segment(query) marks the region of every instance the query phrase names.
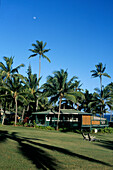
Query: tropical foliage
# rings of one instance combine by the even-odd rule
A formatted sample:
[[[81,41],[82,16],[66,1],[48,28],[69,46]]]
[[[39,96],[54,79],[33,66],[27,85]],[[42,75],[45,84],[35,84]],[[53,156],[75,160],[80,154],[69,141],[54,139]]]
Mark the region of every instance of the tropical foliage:
[[[35,54],[30,55],[30,57],[28,58],[34,57],[38,55],[39,55],[39,77],[40,79],[41,67],[41,57],[42,57],[48,60],[48,62],[51,62],[49,58],[44,54],[46,53],[51,49],[45,49],[46,44],[47,45],[46,41],[44,44],[43,41],[38,41],[37,39],[36,44],[32,44],[32,47],[33,45],[34,49],[29,49],[30,51],[34,53]]]
[[[57,129],[58,131],[58,127],[60,116],[61,104],[63,99],[65,98],[68,101],[72,101],[70,102],[76,103],[77,101],[77,97],[81,97],[82,95],[82,93],[80,91],[74,90],[76,86],[77,82],[74,80],[78,78],[76,76],[72,77],[68,82],[68,74],[66,70],[65,72],[62,68],[60,71],[57,71],[53,72],[54,76],[48,76],[47,80],[47,84],[46,82],[42,87],[44,89],[43,92],[46,97],[51,97],[50,100],[51,104],[53,102],[58,102],[59,104],[59,109],[57,125]]]
[[[35,48],[29,50],[33,53],[29,58],[39,55],[39,75],[37,79],[37,74],[33,74],[31,65],[30,64],[27,70],[27,76],[19,74],[19,69],[23,69],[21,68],[24,67],[24,64],[21,64],[16,67],[13,67],[14,57],[3,57],[4,62],[0,62],[0,108],[1,112],[0,116],[3,124],[5,119],[6,113],[7,111],[15,113],[15,126],[18,120],[18,117],[21,117],[22,122],[26,116],[31,116],[31,113],[37,111],[43,111],[54,108],[58,110],[57,131],[59,127],[59,122],[61,110],[63,106],[86,112],[90,112],[93,114],[99,113],[101,115],[110,111],[113,110],[113,82],[109,83],[106,87],[103,86],[102,81],[103,76],[110,78],[110,77],[105,71],[106,67],[101,63],[95,65],[96,69],[91,71],[93,78],[99,77],[100,81],[100,89],[95,87],[94,93],[90,93],[88,89],[82,89],[82,84],[80,80],[79,81],[77,76],[73,76],[72,78],[68,79],[68,74],[67,70],[62,69],[58,71],[53,71],[53,75],[49,75],[46,82],[39,87],[39,85],[41,78],[40,74],[41,70],[41,57],[46,58],[50,63],[50,59],[45,55],[50,49],[45,49],[47,43],[43,43],[43,41],[36,41],[36,44],[31,45]]]

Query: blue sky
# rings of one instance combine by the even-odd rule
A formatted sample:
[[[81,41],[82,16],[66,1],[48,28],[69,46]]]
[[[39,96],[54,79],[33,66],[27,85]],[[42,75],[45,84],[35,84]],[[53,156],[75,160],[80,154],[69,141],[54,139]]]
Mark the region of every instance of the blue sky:
[[[26,75],[26,71],[30,62],[33,73],[38,73],[39,68],[38,65],[38,56],[34,58],[28,59],[28,58],[32,53],[28,49],[32,48],[32,43],[36,43],[36,40],[47,42],[46,48],[50,48],[51,50],[47,55],[51,61],[51,65],[44,59],[42,59],[41,72],[42,78],[41,83],[45,83],[47,75],[52,75],[52,72],[57,70],[64,69],[68,69],[69,78],[75,75],[79,77],[79,79],[83,84],[82,88],[91,90],[89,92],[93,92],[95,87],[99,87],[99,78],[91,79],[91,70],[95,69],[95,65],[101,62],[106,65],[106,71],[111,77],[111,79],[103,78],[103,84],[106,85],[112,81],[113,81],[113,19],[113,0],[45,0],[41,1],[37,0],[1,0],[0,7],[0,59],[3,63],[3,56],[8,56],[6,57],[14,56],[14,67],[24,62],[25,68],[20,69],[20,73]],[[37,19],[33,19],[34,16]]]

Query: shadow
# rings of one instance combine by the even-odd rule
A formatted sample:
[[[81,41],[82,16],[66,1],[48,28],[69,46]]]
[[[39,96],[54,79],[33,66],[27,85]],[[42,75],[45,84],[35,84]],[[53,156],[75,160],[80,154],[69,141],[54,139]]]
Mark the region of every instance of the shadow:
[[[108,141],[104,140],[102,140],[98,143],[95,144],[102,147],[112,150],[113,150],[113,141],[106,140]]]
[[[7,138],[7,136],[8,132],[6,131],[1,131],[0,129],[0,143],[5,142],[6,142]]]
[[[113,166],[109,164],[102,161],[97,160],[83,155],[71,152],[69,150],[62,148],[58,147],[45,144],[38,143],[32,142],[34,141],[29,141],[29,143],[43,147],[50,150],[54,151],[54,150],[64,154],[66,154],[70,156],[77,157],[81,159],[93,162],[101,164],[108,166],[113,167]]]
[[[49,169],[54,169],[52,170],[56,169],[56,167],[58,168],[57,164],[54,162],[58,162],[54,159],[48,154],[43,150],[39,148],[37,148],[31,145],[24,143],[18,143],[20,144],[19,149],[23,155],[29,159],[30,160],[32,160],[33,164],[35,164],[38,169],[46,169],[44,170]]]
[[[30,144],[29,140],[25,139],[27,138],[19,137],[17,136],[17,132],[12,132],[11,136],[7,131],[0,131],[0,135],[1,133],[3,137],[4,135],[5,140],[8,139],[8,138],[18,142],[19,145],[18,148],[21,154],[25,156],[27,159],[31,160],[33,164],[35,164],[38,169],[45,169],[43,170],[51,169],[55,170],[56,168],[59,169],[59,167],[57,163],[58,161],[51,156],[45,151],[44,150],[39,148],[40,147],[35,147]],[[4,141],[3,139],[2,142]],[[26,143],[27,142],[29,143]]]
[[[77,158],[92,162],[104,165],[111,167],[113,167],[113,166],[109,164],[102,161],[100,161],[96,159],[90,158],[90,157],[75,153],[72,152],[66,149],[54,146],[49,145],[47,144],[43,144],[39,142],[38,143],[30,140],[26,138],[22,137],[18,137],[16,132],[13,132],[11,135],[6,132],[8,131],[3,131],[5,138],[9,138],[13,140],[18,142],[19,143],[19,147],[18,148],[20,152],[21,153],[28,159],[32,161],[36,166],[39,169],[56,169],[60,169],[58,165],[61,162],[59,162],[51,156],[45,151],[42,148],[54,151],[68,155],[68,156],[77,157]]]
[[[45,140],[34,138],[30,138],[24,137],[25,140],[30,140],[41,141],[45,141]]]

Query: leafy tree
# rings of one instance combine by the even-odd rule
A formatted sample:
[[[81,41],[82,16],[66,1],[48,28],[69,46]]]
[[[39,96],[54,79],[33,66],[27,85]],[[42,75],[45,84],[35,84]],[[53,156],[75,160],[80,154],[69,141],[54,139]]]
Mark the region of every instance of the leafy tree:
[[[20,64],[20,65],[14,68],[13,67],[13,63],[14,57],[9,57],[11,58],[7,57],[3,57],[6,63],[6,67],[1,61],[0,64],[0,70],[2,75],[2,79],[3,78],[5,82],[10,78],[16,73],[18,73],[18,70],[22,67],[24,67],[24,64]]]
[[[111,109],[113,108],[113,99],[111,95],[112,95],[111,92],[107,86],[102,90],[102,92],[97,88],[95,88],[95,92],[93,94],[92,100],[89,105],[91,106],[93,114],[94,113],[101,113],[99,114],[103,115],[103,113],[107,113],[108,112],[108,108]]]
[[[7,57],[3,57],[4,61],[5,59],[5,64],[2,62],[0,62],[0,73],[2,78],[2,82],[4,85],[2,86],[5,86],[5,83],[8,83],[8,81],[11,77],[12,79],[12,76],[16,75],[19,76],[23,77],[23,76],[18,74],[18,70],[22,67],[24,67],[24,64],[20,64],[20,65],[14,68],[13,67],[13,63],[14,57],[9,57],[11,58]],[[3,124],[3,123],[5,116],[6,101],[7,91],[4,93],[6,93],[5,98],[5,102],[3,98],[4,106],[4,112],[2,124]]]
[[[17,122],[18,105],[18,101],[21,100],[19,101],[26,100],[25,98],[24,85],[23,87],[22,82],[19,77],[15,76],[13,76],[13,78],[8,80],[8,82],[6,86],[5,87],[1,87],[1,89],[3,89],[7,91],[7,92],[8,93],[1,96],[5,96],[13,99],[15,104],[15,126]]]
[[[88,93],[90,92],[86,89],[84,93],[84,98],[85,99],[81,100],[80,110],[84,109],[82,110],[89,113],[91,113],[91,106],[90,108],[89,104],[92,100],[93,94],[92,93]]]
[[[109,88],[109,89],[111,93],[111,98],[113,101],[113,82],[112,82],[106,86]],[[112,121],[113,119],[112,113],[113,109],[113,108],[111,108],[110,121]]]
[[[96,69],[97,70],[93,70],[91,71],[92,73],[92,77],[94,78],[99,77],[100,79],[100,86],[102,92],[102,76],[104,76],[110,78],[112,78],[106,73],[104,73],[104,72],[106,68],[106,64],[104,67],[102,63],[97,64],[99,65],[95,65]]]
[[[65,100],[64,99],[64,104],[69,106],[66,107],[70,106],[70,107],[75,109],[76,107],[77,110],[81,110],[80,104],[81,106],[81,102],[84,98],[84,95],[82,91],[84,90],[81,88],[82,85],[80,81],[76,80],[75,79],[74,84],[75,84],[73,88],[74,92],[78,92],[79,95],[76,95],[75,100],[74,102],[67,100],[69,101]],[[77,77],[76,78],[77,80]]]
[[[41,76],[38,80],[37,77],[37,75],[36,74],[32,74],[31,65],[29,65],[27,72],[28,77],[25,78],[25,83],[24,81],[26,90],[29,94],[28,97],[29,104],[34,103],[35,103],[35,112],[38,108],[38,104],[37,101],[38,103],[37,97],[39,94],[40,93],[39,90],[38,85],[39,87],[39,82],[41,78]]]
[[[44,44],[43,41],[38,41],[37,39],[36,44],[32,44],[32,47],[33,45],[34,49],[28,49],[34,53],[35,54],[30,55],[30,57],[28,58],[34,57],[38,55],[39,55],[39,77],[40,79],[41,67],[41,57],[45,58],[46,59],[50,62],[51,62],[49,58],[44,54],[46,53],[51,49],[45,49],[46,44],[47,45],[46,41]]]
[[[102,101],[102,90],[103,92],[102,85],[102,76],[104,76],[110,78],[111,78],[108,74],[104,72],[106,68],[106,64],[104,67],[102,63],[97,64],[99,65],[95,65],[96,69],[97,70],[93,70],[91,71],[92,73],[92,77],[94,78],[99,77],[100,79],[100,86],[101,92],[100,90],[101,99]],[[102,106],[101,108],[101,114],[102,112]]]
[[[39,102],[38,105],[38,110],[42,111],[47,110],[52,108],[52,105],[49,101],[47,97],[40,96],[39,100],[37,101]]]
[[[57,131],[59,127],[59,122],[60,114],[62,99],[64,99],[64,98],[70,101],[75,102],[76,100],[76,95],[77,97],[80,93],[76,91],[74,91],[75,82],[73,81],[78,77],[73,76],[68,82],[68,74],[66,70],[65,72],[62,68],[60,71],[57,71],[53,72],[54,76],[48,76],[47,81],[42,87],[44,89],[43,92],[45,96],[50,97],[51,97],[50,100],[52,102],[57,102],[58,100],[59,105],[59,109],[57,125]]]

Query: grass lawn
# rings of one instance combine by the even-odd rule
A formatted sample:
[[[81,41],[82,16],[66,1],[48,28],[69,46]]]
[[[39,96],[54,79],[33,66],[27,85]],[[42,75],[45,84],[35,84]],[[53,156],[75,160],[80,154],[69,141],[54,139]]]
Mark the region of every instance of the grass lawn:
[[[113,134],[97,134],[97,138],[101,140],[98,142],[94,142],[84,141],[81,134],[71,133],[65,133],[53,131],[41,130],[33,128],[20,127],[6,126],[2,126],[0,129],[0,170],[19,170],[23,170],[27,169],[31,170],[40,169],[70,169],[68,170],[74,169],[78,170],[81,169],[85,170],[90,169],[88,170],[97,169],[101,170],[113,169]]]

